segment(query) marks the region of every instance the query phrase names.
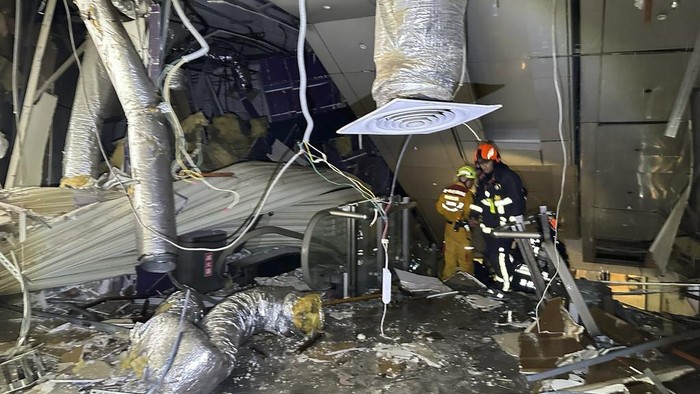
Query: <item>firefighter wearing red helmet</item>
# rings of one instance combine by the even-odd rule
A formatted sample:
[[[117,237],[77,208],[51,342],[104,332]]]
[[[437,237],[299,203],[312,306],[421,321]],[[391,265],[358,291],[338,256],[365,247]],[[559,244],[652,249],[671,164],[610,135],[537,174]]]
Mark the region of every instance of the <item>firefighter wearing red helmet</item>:
[[[470,229],[467,222],[473,200],[473,194],[472,190],[477,174],[475,169],[470,166],[462,166],[456,171],[457,181],[443,189],[442,193],[436,203],[436,210],[445,218],[444,243],[444,256],[445,264],[440,276],[444,281],[459,271],[474,274],[473,251]]]
[[[526,205],[526,198],[527,192],[520,177],[504,163],[502,163],[500,153],[496,145],[492,141],[480,142],[475,153],[475,164],[479,172],[479,180],[477,189],[471,209],[470,217],[478,221],[483,233],[486,246],[485,254],[487,265],[494,274],[493,278],[497,285],[504,291],[510,291],[514,268],[511,253],[513,246],[513,239],[494,238],[490,234],[494,228],[513,222],[515,218],[524,214]]]

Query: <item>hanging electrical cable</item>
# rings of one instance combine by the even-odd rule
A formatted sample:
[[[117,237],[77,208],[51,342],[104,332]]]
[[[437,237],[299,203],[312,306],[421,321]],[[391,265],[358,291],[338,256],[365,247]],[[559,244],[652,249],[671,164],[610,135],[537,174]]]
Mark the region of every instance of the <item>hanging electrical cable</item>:
[[[559,83],[559,77],[557,60],[556,39],[556,0],[552,0],[551,44],[551,53],[553,81],[557,100],[558,118],[557,127],[563,155],[562,173],[560,187],[560,194],[556,206],[555,219],[557,224],[554,229],[554,240],[555,248],[558,241],[558,227],[561,204],[563,200],[564,192],[566,181],[566,171],[568,163],[568,159],[566,145],[563,134],[563,105],[561,91]],[[560,257],[557,252],[555,264],[555,273],[545,287],[542,295],[535,308],[535,315],[537,327],[539,331],[539,307],[544,300],[548,290],[558,275],[560,267]]]
[[[382,317],[380,323],[380,332],[382,336],[385,336],[384,331],[384,323],[387,310],[387,306],[391,300],[391,274],[389,268],[388,244],[389,244],[388,234],[389,226],[388,214],[393,202],[393,199],[397,182],[398,175],[404,154],[412,136],[410,135],[406,135],[403,145],[398,157],[393,176],[388,202],[384,212],[385,222],[380,242],[384,251],[384,267],[382,271],[382,294],[383,308]]]

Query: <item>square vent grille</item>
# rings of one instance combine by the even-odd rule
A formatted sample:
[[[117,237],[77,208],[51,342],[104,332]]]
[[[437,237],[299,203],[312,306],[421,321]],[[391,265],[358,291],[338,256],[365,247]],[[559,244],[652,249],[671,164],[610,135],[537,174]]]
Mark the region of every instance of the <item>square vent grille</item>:
[[[398,98],[388,103],[338,130],[338,134],[394,135],[428,134],[449,129],[485,115],[502,107],[501,105],[484,105],[444,102],[413,99],[406,99]]]

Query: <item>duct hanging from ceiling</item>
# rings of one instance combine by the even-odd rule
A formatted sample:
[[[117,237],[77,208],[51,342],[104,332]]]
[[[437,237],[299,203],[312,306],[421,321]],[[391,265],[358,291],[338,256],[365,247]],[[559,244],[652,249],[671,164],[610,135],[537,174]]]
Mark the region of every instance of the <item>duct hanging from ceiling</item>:
[[[407,98],[430,99],[440,101],[452,101],[454,92],[462,74],[462,67],[465,44],[465,31],[464,16],[466,9],[466,0],[378,0],[376,4],[375,45],[374,59],[376,66],[376,77],[372,89],[372,94],[379,107],[396,98]]]
[[[149,77],[147,71],[121,22],[117,11],[109,0],[76,0],[80,14],[96,47],[114,87],[127,119],[128,125],[128,138],[132,172],[132,177],[136,180],[133,196],[133,205],[143,225],[138,227],[136,234],[139,257],[143,265],[155,271],[166,271],[172,269],[175,252],[174,247],[163,238],[175,239],[176,231],[172,181],[170,177],[170,149],[167,129],[164,123],[164,116],[157,107],[160,102],[156,89]]]
[[[230,296],[217,305],[206,315],[199,328],[196,320],[201,310],[201,302],[192,294],[188,297],[182,292],[173,293],[164,303],[167,307],[159,308],[154,317],[145,324],[132,330],[132,342],[125,363],[134,368],[144,368],[137,360],[146,360],[147,364],[144,373],[144,378],[152,383],[162,380],[161,390],[168,393],[210,393],[228,376],[235,364],[240,346],[253,335],[260,332],[268,332],[280,335],[299,334],[308,335],[323,328],[323,315],[321,300],[318,294],[297,295],[280,288],[257,288]],[[180,319],[182,319],[182,332],[177,353],[173,356],[172,350],[180,329]]]
[[[115,93],[111,82],[94,44],[88,40],[82,61],[81,72],[78,81],[66,138],[63,168],[63,176],[60,186],[76,188],[92,186],[94,180],[97,175],[97,166],[100,161],[100,153],[98,145],[97,135],[101,130],[106,112],[113,100]]]

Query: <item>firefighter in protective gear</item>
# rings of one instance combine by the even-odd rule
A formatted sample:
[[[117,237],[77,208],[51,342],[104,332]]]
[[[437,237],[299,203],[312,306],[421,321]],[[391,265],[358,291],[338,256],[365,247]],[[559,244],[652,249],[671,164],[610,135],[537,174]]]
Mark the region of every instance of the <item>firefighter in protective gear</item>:
[[[467,220],[473,200],[473,194],[471,190],[477,174],[475,169],[470,166],[462,166],[457,171],[457,181],[444,189],[436,204],[436,209],[446,220],[444,235],[444,267],[440,277],[445,280],[453,275],[458,271],[462,271],[472,274],[474,273],[473,256],[473,248],[471,244],[471,235]]]
[[[489,141],[480,143],[475,153],[475,163],[479,173],[479,181],[470,215],[472,226],[478,221],[483,233],[486,246],[485,255],[488,266],[494,274],[493,278],[497,285],[504,291],[510,291],[514,270],[513,260],[511,256],[513,245],[513,239],[496,238],[489,235],[493,229],[513,222],[519,216],[523,215],[525,210],[527,192],[520,177],[505,164],[501,162],[500,152],[494,143]]]

